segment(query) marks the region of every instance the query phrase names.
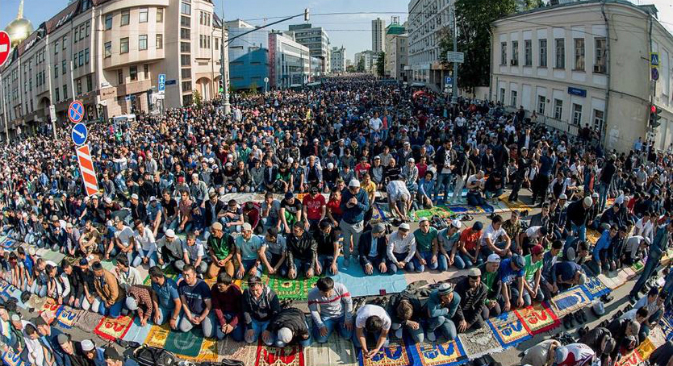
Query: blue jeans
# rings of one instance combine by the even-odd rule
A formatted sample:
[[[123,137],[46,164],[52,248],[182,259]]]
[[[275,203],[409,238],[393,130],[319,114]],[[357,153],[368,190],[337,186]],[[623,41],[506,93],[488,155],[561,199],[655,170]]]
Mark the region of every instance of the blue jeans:
[[[251,327],[254,332],[253,336],[249,337],[245,336],[245,342],[249,344],[256,343],[258,339],[261,334],[267,327],[269,323],[269,321],[260,321],[253,319],[252,318]]]
[[[334,256],[330,255],[319,255],[318,260],[322,268],[322,272],[323,276],[328,274],[333,276],[337,274],[332,272],[330,268],[331,267]]]
[[[352,330],[347,330],[345,326],[345,320],[344,317],[323,319],[323,324],[327,330],[327,335],[323,337],[320,334],[320,328],[314,322],[313,331],[313,336],[318,343],[323,344],[327,342],[330,336],[336,327],[338,327],[338,330],[341,337],[345,339],[351,339],[352,335]]]
[[[485,262],[484,261],[484,257],[481,255],[478,256],[475,264],[471,257],[462,253],[458,253],[456,256],[456,260],[460,257],[464,263],[465,264],[465,268],[471,268],[471,267],[480,265]]]
[[[441,272],[448,270],[449,267],[447,257],[441,254],[438,254],[438,270]],[[461,258],[460,253],[456,253],[454,257],[453,267],[454,266],[460,270],[465,268],[466,264],[462,257]],[[450,250],[448,253],[450,254]]]
[[[571,229],[575,234],[574,236],[579,238],[580,240],[585,241],[586,241],[586,225],[581,225],[579,226],[573,223],[571,223]]]
[[[467,199],[467,204],[471,206],[478,206],[483,205],[486,203],[480,192],[470,192],[472,191],[468,192],[466,197]]]
[[[448,193],[450,188],[452,173],[446,174],[439,173],[437,177],[433,198],[434,201],[437,201],[437,198],[442,188],[444,188],[443,192],[444,196],[443,201],[448,200]]]
[[[380,332],[374,333],[370,333],[363,329],[363,332],[366,340],[371,339],[375,339],[377,343],[381,334]],[[358,337],[356,331],[353,331],[353,344],[356,349],[356,350],[362,348],[362,346]],[[389,345],[389,337],[387,337],[383,347],[388,347]]]
[[[598,195],[599,193],[599,202],[597,203],[599,208],[599,212],[602,212],[605,208],[606,202],[607,200],[607,196],[609,192],[610,185],[602,182],[598,185],[597,190]]]
[[[644,268],[638,280],[631,291],[629,295],[637,297],[639,292],[644,286],[649,278],[656,272],[656,269],[660,261],[660,257],[656,256],[651,256],[651,254],[648,258]]]
[[[236,274],[236,278],[238,279],[242,279],[248,271],[252,269],[255,264],[257,260],[255,259],[251,259],[253,260],[242,260],[242,266],[244,267],[245,271],[242,277],[238,272],[237,268]],[[263,272],[263,268],[261,262],[260,263],[256,268],[257,273],[256,275],[260,278]]]
[[[293,259],[293,266],[296,272],[297,279],[300,275],[305,275],[307,272],[311,267],[312,263],[309,261],[303,261],[297,258]]]
[[[456,327],[453,321],[447,317],[443,316],[432,318],[429,319],[429,323],[427,331],[429,334],[438,330],[439,330],[444,337],[448,340],[453,340],[457,336],[457,332]]]
[[[101,315],[108,316],[112,318],[118,318],[121,314],[122,309],[125,301],[125,297],[124,299],[121,299],[117,302],[108,308],[106,306],[105,302],[101,301],[99,312]]]
[[[229,334],[236,342],[242,342],[244,337],[244,331],[243,326],[240,322]],[[212,310],[209,316],[212,316],[212,321],[215,326],[216,330],[216,335],[218,340],[223,340],[227,336],[222,332],[222,328],[218,321],[216,316]],[[229,322],[234,318],[236,314],[229,312],[223,312],[223,315],[226,321]]]
[[[430,269],[434,270],[438,268],[438,264],[439,262],[438,260],[433,263],[431,261],[433,256],[433,252],[417,252],[417,254],[421,256],[426,262],[426,265],[422,265],[419,259],[415,256],[414,255],[413,261],[415,269],[415,271],[419,273],[424,271],[426,266]]]
[[[157,252],[153,250],[151,254],[147,251],[141,249],[136,256],[132,263],[132,267],[137,267],[143,263],[144,258],[149,256],[149,261],[148,259],[149,266],[150,268],[156,265],[157,259],[158,261]]]
[[[274,254],[269,251],[266,251],[265,254],[267,260],[271,266],[275,266],[281,258],[281,254]],[[278,267],[277,275],[284,277],[287,275],[288,270],[287,266],[286,261],[283,261],[283,262],[279,268]]]
[[[404,270],[408,272],[413,272],[414,270],[414,261],[413,259],[411,260],[405,264],[405,266]],[[388,267],[390,275],[391,274],[396,274],[399,269],[396,264],[391,262],[389,268]],[[405,259],[407,255],[407,253],[393,253],[394,257],[398,260],[396,261],[401,261]]]
[[[486,246],[485,246],[481,248],[479,256],[483,258],[483,261],[485,261],[489,255],[494,253],[491,249]],[[503,249],[506,247],[507,243],[503,241],[504,242],[501,242],[495,243],[495,247],[499,249]]]
[[[158,321],[155,325],[162,325],[168,322],[170,318],[171,318],[173,314],[174,308],[165,308],[160,306],[159,309],[159,317]],[[179,323],[181,319],[181,314],[179,313],[175,324],[179,324]]]

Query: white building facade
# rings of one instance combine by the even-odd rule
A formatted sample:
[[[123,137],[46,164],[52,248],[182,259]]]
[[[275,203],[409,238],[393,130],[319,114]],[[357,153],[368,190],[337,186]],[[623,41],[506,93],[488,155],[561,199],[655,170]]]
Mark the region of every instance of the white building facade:
[[[395,24],[390,24],[386,30],[386,47],[387,51],[385,57],[385,77],[395,79],[399,81],[407,81],[405,68],[408,68],[408,35],[403,25]]]
[[[411,0],[408,5],[408,12],[409,16],[406,27],[408,34],[408,55],[412,81],[423,84],[436,90],[444,89],[445,76],[448,76],[448,72],[442,65],[440,61],[440,42],[442,38],[450,28],[452,19],[451,7],[454,0]]]
[[[340,73],[344,73],[346,70],[346,50],[343,46],[339,48],[335,47],[331,48],[331,53],[330,57],[331,61],[331,73],[337,74]]]
[[[647,139],[649,113],[652,103],[662,109],[661,125],[653,135],[657,148],[666,149],[673,141],[673,103],[671,89],[673,85],[673,37],[650,13],[652,7],[608,0],[603,8],[599,0],[556,5],[510,16],[493,23],[490,98],[516,108],[523,106],[529,113],[536,112],[540,122],[575,135],[580,127],[588,126],[599,131],[604,145],[609,149],[628,151],[638,137]],[[660,61],[658,82],[652,80],[650,55],[657,52]],[[648,31],[652,25],[651,37]]]
[[[309,48],[311,56],[321,59],[321,71],[324,75],[330,72],[330,51],[329,47],[330,43],[328,35],[322,27],[313,27],[310,23],[291,25],[290,24],[288,34],[297,42]]]
[[[275,32],[269,33],[269,71],[270,87],[282,89],[292,87],[298,87],[307,84],[309,81],[311,56],[308,47],[303,46],[284,34]]]

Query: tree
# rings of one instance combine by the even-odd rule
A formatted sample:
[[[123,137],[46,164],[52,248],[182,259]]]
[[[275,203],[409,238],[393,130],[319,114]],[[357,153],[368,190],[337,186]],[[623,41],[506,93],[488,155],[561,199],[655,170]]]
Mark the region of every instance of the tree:
[[[357,72],[356,71],[356,70],[355,66],[351,65],[348,65],[346,68],[346,72],[351,73]]]
[[[249,90],[250,94],[257,94],[259,88],[256,82],[254,81],[250,84],[250,88]]]
[[[198,90],[194,90],[193,93],[193,101],[197,108],[201,108],[202,106],[202,97],[199,91]]]
[[[489,49],[491,48],[491,39],[490,32],[492,22],[498,19],[516,12],[516,0],[456,0],[455,4],[458,32],[457,42],[459,51],[464,53],[464,62],[460,65],[458,78],[459,86],[471,92],[476,87],[489,85],[490,69]],[[445,66],[452,68],[446,61],[446,51],[453,51],[452,29],[447,29],[446,34],[440,42],[440,49],[442,61]]]
[[[365,66],[364,57],[360,57],[360,58],[357,63],[357,72],[364,72],[365,70]]]
[[[376,71],[378,76],[380,77],[384,77],[385,73],[385,52],[380,52],[378,55],[376,66]]]

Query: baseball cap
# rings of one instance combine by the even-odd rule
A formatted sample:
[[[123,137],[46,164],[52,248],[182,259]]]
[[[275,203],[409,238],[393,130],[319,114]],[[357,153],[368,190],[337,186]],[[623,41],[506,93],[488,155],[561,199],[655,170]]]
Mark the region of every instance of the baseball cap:
[[[471,277],[479,277],[481,276],[481,272],[479,268],[473,267],[468,270],[468,276]]]
[[[149,200],[151,202],[156,201],[157,200],[155,196],[151,196]]]
[[[80,343],[81,345],[82,350],[85,352],[89,352],[93,350],[94,350],[94,344],[91,340],[87,339],[85,339]]]
[[[494,253],[492,254],[490,254],[487,258],[487,262],[490,263],[500,263],[501,261],[501,260],[500,256]]]
[[[456,227],[454,228],[460,229],[462,226],[462,222],[459,220],[455,219],[451,221],[451,226]]]
[[[138,195],[134,193],[134,194],[131,195],[131,199],[137,199],[135,200],[139,199]]]
[[[538,255],[544,252],[544,248],[540,245],[538,244],[531,248],[531,253],[534,255]]]
[[[525,266],[525,261],[523,257],[520,255],[516,254],[512,256],[511,262],[520,270],[524,268]]]
[[[356,179],[352,179],[349,183],[349,187],[360,187],[360,182]]]
[[[165,236],[171,238],[175,237],[175,233],[173,229],[168,229],[167,231],[166,229]]]
[[[400,230],[409,231],[410,229],[410,227],[408,223],[402,223],[399,227]]]
[[[374,233],[380,233],[385,232],[385,226],[382,224],[380,223],[378,223],[373,226],[372,231]]]
[[[252,228],[250,224],[248,223],[243,223],[242,228],[243,231],[252,231]]]

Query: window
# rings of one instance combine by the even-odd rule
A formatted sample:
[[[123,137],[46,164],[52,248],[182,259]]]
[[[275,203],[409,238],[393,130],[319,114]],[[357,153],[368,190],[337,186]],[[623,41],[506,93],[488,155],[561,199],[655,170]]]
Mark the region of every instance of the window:
[[[65,50],[66,49],[67,41],[67,36],[64,36],[62,40],[62,50]]]
[[[573,124],[577,125],[581,125],[582,119],[582,105],[578,104],[573,104],[573,118],[572,120]]]
[[[565,45],[564,41],[566,41],[562,38],[557,38],[559,39],[555,39],[555,51],[556,49],[555,58],[556,56],[555,63],[555,68],[562,69],[566,68],[565,67]]]
[[[85,64],[89,64],[90,60],[90,57],[89,48],[87,48],[84,50]]]
[[[78,66],[78,63],[76,62],[73,62],[73,67],[75,70]],[[73,56],[73,60],[77,61],[75,60],[77,60],[77,53],[74,53]]]
[[[181,5],[181,14],[187,15],[191,15],[191,5],[188,3],[182,2]]]
[[[537,111],[539,115],[544,115],[546,107],[546,97],[544,96],[538,96],[538,106]]]
[[[86,37],[89,37],[90,35],[90,21],[87,21],[85,26],[86,32]]]
[[[595,38],[595,54],[594,73],[606,73],[606,38],[602,37],[599,38]]]
[[[539,42],[539,67],[547,67],[547,40],[545,39],[540,39]]]
[[[79,65],[82,66],[84,65],[84,51],[80,51],[79,54]]]
[[[82,84],[81,79],[77,79],[76,85],[77,95],[81,95],[82,93]]]
[[[575,61],[574,70],[585,71],[585,39],[581,38],[574,39]]]
[[[505,99],[505,88],[501,88],[500,91],[500,96],[499,101],[502,103],[504,103]]]
[[[189,53],[190,51],[190,43],[188,42],[181,42],[180,48],[182,53]]]
[[[191,23],[191,18],[186,16],[181,16],[181,26],[186,27],[190,27]]]
[[[554,102],[554,118],[561,121],[563,109],[563,101],[559,99],[555,99]]]
[[[133,81],[137,81],[138,79],[137,70],[137,66],[131,66],[129,76],[130,74],[130,80]]]
[[[156,37],[156,49],[163,49],[163,35],[161,34],[157,34]]]
[[[189,40],[190,38],[190,30],[185,28],[181,28],[180,33],[181,35],[181,39]]]
[[[181,55],[181,64],[182,66],[186,66],[190,65],[190,55]]]
[[[143,68],[144,79],[148,79],[149,77],[149,65],[144,63]]]
[[[58,103],[60,100],[59,92],[59,88],[57,86],[55,89],[55,98]]]
[[[121,26],[125,26],[129,24],[130,22],[130,10],[123,10],[121,13],[121,20],[120,24]]]
[[[105,50],[104,57],[107,58],[111,57],[111,52],[112,43],[110,42],[106,42],[105,45]]]
[[[157,8],[156,19],[157,23],[163,23],[164,9],[162,8]]]
[[[64,84],[62,87],[63,92],[63,96],[64,100],[68,98],[67,85],[68,84]]]
[[[74,29],[74,35],[73,42],[76,43],[78,42],[78,37],[79,29],[80,28],[76,27]]]
[[[181,75],[183,79],[191,79],[191,69],[189,68],[185,68],[181,70]]]
[[[139,35],[139,39],[138,44],[139,50],[147,50],[148,46],[148,37],[145,33],[145,35]]]
[[[129,51],[129,38],[128,37],[120,39],[120,53],[128,53]]]
[[[524,43],[524,55],[525,59],[524,62],[524,66],[532,66],[532,41],[530,40],[525,40]]]
[[[148,11],[150,11],[146,8],[143,8],[139,9],[139,23],[144,23],[148,22]]]
[[[512,41],[512,59],[511,64],[514,66],[518,65],[518,41]]]
[[[183,92],[187,92],[192,90],[192,87],[191,82],[187,81],[188,82],[182,82],[182,90]]]
[[[118,83],[119,85],[124,84],[125,80],[124,81],[123,69],[119,69],[118,72]]]
[[[593,125],[594,129],[596,129],[602,132],[604,120],[604,111],[594,109],[593,112]]]
[[[511,106],[517,107],[517,98],[518,94],[517,91],[512,90],[511,93]]]
[[[54,54],[57,55],[58,53],[59,47],[59,43],[60,42],[56,41],[54,43]]]
[[[105,30],[109,30],[112,29],[112,23],[113,15],[111,14],[107,14],[105,18]]]
[[[505,42],[501,42],[501,65],[507,65],[507,43]]]
[[[92,75],[90,74],[86,76],[87,80],[87,91],[89,92],[93,90],[92,77]]]
[[[61,64],[62,70],[62,75],[65,75],[66,73],[67,68],[66,65],[66,61],[64,60],[62,60],[62,66]],[[75,61],[74,59],[73,62]]]
[[[59,68],[57,64],[55,65],[54,66],[54,77],[57,78],[58,78],[59,72],[58,74],[58,70]]]

